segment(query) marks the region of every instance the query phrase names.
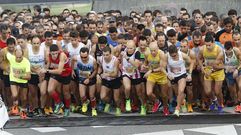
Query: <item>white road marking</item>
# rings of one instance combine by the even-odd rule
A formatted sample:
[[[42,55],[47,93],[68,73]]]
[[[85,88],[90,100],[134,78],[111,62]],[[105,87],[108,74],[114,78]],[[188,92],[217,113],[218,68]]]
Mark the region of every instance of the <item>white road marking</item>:
[[[41,127],[39,128],[30,128],[32,129],[42,133],[54,132],[65,131],[66,131],[66,129],[58,127]]]
[[[224,126],[218,126],[210,127],[198,128],[190,129],[186,129],[184,130],[197,132],[204,133],[219,135],[237,135],[236,129],[235,129],[233,125],[228,125]]]
[[[0,135],[14,135],[10,133],[9,132],[3,131],[2,131],[0,129]]]
[[[154,132],[147,133],[133,134],[134,135],[184,135],[183,131],[181,130],[171,130],[173,131],[168,131]]]

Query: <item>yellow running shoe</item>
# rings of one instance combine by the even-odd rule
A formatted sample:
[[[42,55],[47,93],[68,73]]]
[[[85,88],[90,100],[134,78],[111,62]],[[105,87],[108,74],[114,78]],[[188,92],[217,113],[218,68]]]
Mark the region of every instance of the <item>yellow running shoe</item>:
[[[193,112],[192,104],[188,103],[188,112],[191,113]]]
[[[88,104],[87,103],[83,103],[82,108],[82,112],[85,113],[87,112],[88,108]]]
[[[97,116],[97,112],[96,109],[92,109],[92,116]]]
[[[115,116],[116,114],[116,116],[120,116],[121,114],[121,109],[117,107],[116,110]]]

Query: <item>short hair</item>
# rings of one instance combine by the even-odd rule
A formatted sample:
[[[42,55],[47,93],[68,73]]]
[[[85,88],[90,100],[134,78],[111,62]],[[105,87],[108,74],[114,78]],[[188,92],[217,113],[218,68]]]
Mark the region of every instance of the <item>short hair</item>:
[[[166,35],[162,32],[158,32],[160,33],[157,33],[155,38],[157,41],[158,37],[163,36],[164,36],[165,40],[166,39]]]
[[[50,12],[50,9],[48,8],[43,8],[43,12],[47,11]]]
[[[179,22],[179,26],[185,26],[183,27],[188,26],[188,22],[186,20],[182,20]]]
[[[174,45],[170,45],[168,49],[168,52],[171,54],[179,52],[178,51],[177,47]]]
[[[98,43],[101,44],[107,44],[107,37],[105,36],[100,36],[98,39]]]
[[[159,13],[161,14],[163,13],[159,10],[154,10],[153,12],[153,16],[156,16],[158,12]]]
[[[145,29],[145,25],[143,24],[138,24],[137,27],[137,29],[141,31],[141,30]]]
[[[50,47],[50,52],[57,51],[59,51],[59,47],[55,44],[52,44]]]
[[[152,34],[151,30],[149,29],[144,29],[143,33],[141,33],[145,36],[151,36]]]
[[[118,39],[125,39],[124,34],[122,33],[120,33],[117,38]]]
[[[33,9],[40,13],[41,11],[41,6],[40,5],[36,5],[32,8],[35,8]]]
[[[46,38],[53,37],[53,33],[49,31],[46,31],[44,34],[45,39]]]
[[[117,33],[117,28],[115,27],[110,27],[109,29],[109,33]]]
[[[194,11],[193,9],[192,15],[194,18],[194,15],[198,13],[201,14],[201,13],[200,9],[195,9]]]
[[[93,24],[97,26],[97,23],[94,21],[89,21],[88,23],[88,27],[90,24]]]
[[[232,36],[236,35],[240,35],[240,32],[238,30],[234,30]]]
[[[224,17],[223,24],[226,25],[231,23],[233,26],[233,21],[231,17],[226,17],[225,19]]]
[[[228,12],[229,17],[231,15],[236,15],[237,17],[237,11],[234,9],[230,9]]]
[[[215,22],[218,23],[219,19],[217,16],[213,16],[210,20]]]
[[[80,53],[85,53],[89,54],[89,49],[87,47],[83,47],[80,49]]]
[[[10,45],[14,44],[15,46],[16,42],[15,39],[11,37],[9,38],[8,38],[6,42],[7,46]]]
[[[139,41],[143,41],[148,39],[144,36],[142,34],[139,38]]]
[[[186,11],[187,13],[187,9],[183,7],[179,10],[182,11]]]
[[[204,41],[207,42],[212,42],[213,44],[214,40],[214,39],[211,33],[208,32],[205,37]]]
[[[144,12],[144,16],[146,13],[150,13],[152,16],[152,11],[150,10],[145,10]]]
[[[23,34],[21,34],[17,36],[17,39],[22,39],[26,40],[28,38]]]
[[[172,37],[176,36],[176,31],[173,29],[171,29],[167,31],[167,35],[168,37]]]
[[[71,31],[70,33],[70,37],[74,38],[78,38],[79,36],[79,35],[78,31]]]
[[[80,30],[82,31],[79,31],[79,37],[84,38],[85,37],[89,37],[89,35],[88,31],[84,30]]]
[[[202,37],[202,34],[200,30],[196,30],[192,32],[192,38],[194,38],[194,36],[198,37]]]
[[[228,50],[233,48],[232,42],[230,41],[226,41],[224,45],[224,47],[227,51]]]
[[[183,14],[183,16],[188,15],[189,19],[190,18],[190,14],[186,12],[186,13]]]
[[[25,23],[22,25],[22,29],[29,29],[31,25],[27,23]]]
[[[32,39],[38,38],[40,41],[40,37],[38,35],[34,35],[31,40],[32,41],[34,40]]]
[[[0,24],[0,32],[3,32],[3,30],[6,30],[10,27],[6,24]]]
[[[112,52],[110,47],[109,46],[105,46],[107,47],[104,47],[103,52],[107,52],[111,53]]]

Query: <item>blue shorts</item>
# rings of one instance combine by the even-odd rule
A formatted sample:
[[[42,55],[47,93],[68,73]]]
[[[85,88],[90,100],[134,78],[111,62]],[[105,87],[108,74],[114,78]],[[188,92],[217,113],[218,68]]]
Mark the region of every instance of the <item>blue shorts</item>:
[[[227,73],[225,74],[226,78],[227,85],[234,85],[236,81],[233,77],[233,73]],[[239,70],[238,75],[239,77],[241,74],[241,70]]]

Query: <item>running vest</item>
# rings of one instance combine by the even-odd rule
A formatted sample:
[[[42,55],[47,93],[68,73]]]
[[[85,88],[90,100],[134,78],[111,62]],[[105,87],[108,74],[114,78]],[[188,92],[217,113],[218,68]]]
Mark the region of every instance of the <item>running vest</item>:
[[[207,49],[205,44],[203,52],[204,61],[204,65],[208,68],[212,68],[213,63],[215,62],[218,55],[218,46],[214,45],[214,48],[210,53]]]
[[[94,60],[95,60],[93,56],[89,55],[89,59],[87,63],[83,63],[83,60],[82,62],[81,58],[79,54],[77,57],[77,64],[76,71],[77,75],[81,81],[82,81],[89,77],[94,70]]]
[[[111,60],[108,64],[104,59],[102,55],[100,58],[101,59],[100,64],[102,65],[103,73],[109,73],[114,72],[114,69],[115,63],[117,60],[118,59],[114,56],[112,56]],[[108,80],[113,80],[117,78],[118,77],[113,78],[114,77],[105,77],[107,78],[102,78]],[[120,76],[120,72],[118,72],[118,76],[119,78]]]
[[[230,57],[227,56],[225,52],[226,51],[223,51],[224,55],[224,62],[225,66],[232,66],[234,70],[237,66],[238,68],[239,62],[239,61],[233,49],[232,51],[232,56]]]
[[[64,77],[71,75],[72,70],[70,66],[70,62],[69,58],[67,58],[64,64],[63,70],[61,74],[60,75]],[[50,68],[57,69],[59,65],[60,59],[60,54],[63,53],[65,53],[60,51],[57,57],[57,59],[53,60],[51,54],[49,54]]]
[[[40,46],[42,46],[46,47],[46,46],[45,42],[42,42]],[[52,44],[57,44],[57,40],[53,40]]]
[[[73,58],[73,56],[78,55],[79,55],[80,51],[80,50],[83,46],[83,44],[79,44],[75,49],[72,44],[73,43],[70,43],[66,45],[66,49],[69,54],[70,58]]]
[[[133,79],[137,79],[141,77],[140,74],[140,73],[139,69],[135,67],[129,62],[124,58],[122,58],[122,73],[123,75],[127,75],[129,77]],[[135,55],[138,51],[136,50],[129,58],[129,60],[135,60]],[[127,53],[125,50],[124,53]]]
[[[28,50],[28,55],[29,61],[31,65],[32,68],[32,66],[35,67],[44,68],[45,66],[45,47],[43,46],[39,46],[39,52],[35,54],[34,54],[32,45],[29,45],[27,46]],[[35,74],[37,73],[33,73],[31,74]]]
[[[182,52],[178,51],[178,59],[177,61],[173,60],[173,59],[168,52],[168,63],[167,65],[168,73],[172,73],[173,75],[173,77],[179,77],[181,75],[186,74],[185,62],[182,55]]]
[[[65,44],[63,39],[62,41],[61,39],[61,44],[62,50],[65,50],[66,48],[69,43]]]
[[[160,59],[161,60],[160,56],[160,52],[162,51],[158,50],[158,52],[155,57],[150,53],[149,53],[147,57],[147,62],[148,60],[149,65],[148,65],[150,69],[155,69],[159,67],[160,67],[160,61],[161,63]],[[159,72],[154,72],[159,74],[161,73]]]

